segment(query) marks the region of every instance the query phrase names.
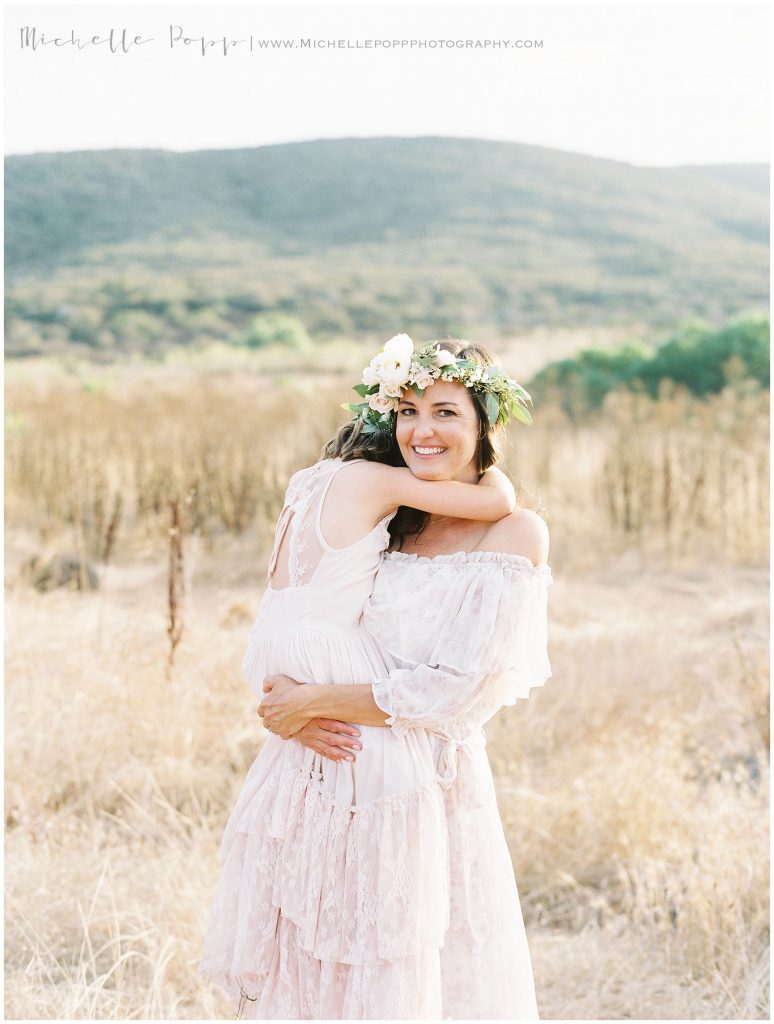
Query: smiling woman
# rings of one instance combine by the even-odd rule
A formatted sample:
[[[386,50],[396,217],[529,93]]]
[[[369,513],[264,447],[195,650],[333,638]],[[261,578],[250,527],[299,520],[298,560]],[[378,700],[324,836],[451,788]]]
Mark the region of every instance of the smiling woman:
[[[425,479],[443,479],[450,466],[449,459],[434,459],[423,451],[429,441],[437,442],[436,447],[451,448],[462,446],[461,463],[467,467],[467,479],[475,479],[473,471],[482,474],[502,459],[503,418],[497,395],[505,386],[511,389],[505,393],[503,404],[514,411],[522,422],[531,423],[531,417],[523,403],[530,396],[512,380],[503,376],[495,365],[492,353],[483,346],[459,340],[448,340],[443,343],[444,360],[451,358],[468,366],[456,380],[435,379],[429,371],[415,375],[416,382],[413,387],[404,389],[397,405],[394,434],[402,459],[417,477]],[[390,526],[393,542],[403,546],[403,534],[420,533],[428,523],[428,514],[417,508],[402,507]],[[449,522],[445,533],[457,531],[460,523]],[[427,394],[428,380],[434,389]]]
[[[551,572],[522,551],[507,555],[507,544],[532,544],[527,513],[513,511],[513,490],[496,468],[478,468],[493,457],[501,408],[513,400],[515,383],[491,416],[462,380],[475,362],[479,396],[492,395],[507,379],[467,345],[468,358],[426,347],[415,354],[410,339],[398,335],[365,371],[357,417],[330,442],[321,461],[293,476],[277,528],[267,587],[242,663],[252,690],[265,696],[260,709],[270,734],[245,781],[221,841],[221,868],[201,969],[240,1002],[239,1013],[254,1019],[395,1019],[492,1016],[537,1018],[531,968],[514,878],[497,811],[481,726],[501,705],[525,696],[551,674],[545,651],[545,587]],[[447,558],[388,551],[399,538],[429,554],[433,544],[464,545]],[[397,522],[398,505],[424,521]],[[412,374],[427,386],[407,388]]]
[[[434,385],[431,393],[425,392],[421,398],[410,393],[400,399],[397,414],[396,438],[409,468],[420,473],[426,479],[443,477],[445,467],[468,467],[468,477],[475,481],[479,475],[476,457],[479,441],[478,418],[474,404],[465,387],[457,382],[440,381]]]

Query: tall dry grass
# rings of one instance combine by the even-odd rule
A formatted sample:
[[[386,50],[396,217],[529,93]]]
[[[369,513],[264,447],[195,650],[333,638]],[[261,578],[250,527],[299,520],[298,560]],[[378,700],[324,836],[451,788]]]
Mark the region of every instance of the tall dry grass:
[[[222,534],[242,535],[249,528],[268,543],[290,473],[315,459],[322,445],[345,416],[338,406],[347,383],[309,377],[286,380],[229,374],[206,376],[133,388],[84,390],[71,380],[37,390],[24,383],[9,386],[6,459],[6,513],[10,521],[34,523],[43,539],[61,541],[63,526],[94,558],[101,558],[120,507],[123,541],[161,542],[170,501],[181,500],[184,528],[214,544]],[[610,394],[602,411],[577,425],[555,404],[541,404],[532,427],[511,427],[506,468],[522,486],[521,502],[544,511],[554,533],[553,549],[561,564],[587,568],[603,557],[631,549],[656,556],[671,565],[711,556],[733,564],[761,563],[768,552],[768,394],[751,382],[737,382],[704,402],[665,382],[658,401],[628,393]]]
[[[289,473],[312,459],[337,422],[342,386],[331,380],[280,382],[243,375],[144,378],[134,383],[128,379],[84,391],[76,380],[9,381],[7,398],[6,765],[6,1018],[196,1019],[234,1014],[195,972],[217,870],[217,848],[225,817],[261,742],[254,701],[238,672],[242,648],[258,600],[270,532]],[[737,385],[705,405],[666,389],[657,402],[613,395],[601,416],[574,425],[554,406],[537,408],[534,428],[513,428],[508,459],[526,502],[545,509],[551,531],[550,653],[554,677],[529,701],[504,711],[488,727],[488,745],[530,939],[543,1018],[768,1018],[768,785],[766,396]],[[98,592],[38,594],[27,582],[22,563],[36,550],[80,545],[98,559],[112,528],[112,551]],[[172,674],[166,678],[169,500],[176,496],[185,522],[185,620]]]

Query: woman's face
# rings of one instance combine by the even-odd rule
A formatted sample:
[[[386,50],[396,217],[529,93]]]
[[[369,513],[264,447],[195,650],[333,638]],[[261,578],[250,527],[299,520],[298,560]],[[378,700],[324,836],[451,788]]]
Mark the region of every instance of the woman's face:
[[[420,399],[411,387],[404,389],[397,412],[396,439],[405,462],[415,476],[429,480],[457,479],[466,482],[478,481],[477,457],[479,422],[475,406],[467,388],[462,383],[437,380],[425,390]]]

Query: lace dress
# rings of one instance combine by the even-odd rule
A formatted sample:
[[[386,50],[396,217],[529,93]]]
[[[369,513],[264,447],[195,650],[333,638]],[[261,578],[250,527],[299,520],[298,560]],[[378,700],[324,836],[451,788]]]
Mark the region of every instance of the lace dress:
[[[320,512],[333,474],[350,464],[328,459],[293,476],[278,525],[269,571],[271,578],[284,535],[289,539],[289,586],[282,590],[266,589],[242,664],[252,690],[260,697],[264,676],[280,671],[308,684],[372,684],[377,703],[390,714],[390,728],[360,726],[362,747],[353,763],[333,763],[296,742],[269,735],[249,771],[226,825],[220,848],[220,869],[200,969],[238,1003],[238,1014],[248,1019],[537,1019],[532,973],[515,880],[498,812],[481,724],[551,675],[546,652],[546,589],[551,571],[519,557],[486,552],[430,558],[385,553],[389,516],[358,542],[340,551],[327,546],[320,529]]]
[[[421,729],[403,737],[387,727],[360,727],[362,747],[354,763],[335,763],[291,740],[269,734],[248,772],[225,827],[220,847],[220,868],[199,968],[234,1000],[237,1013],[247,1019],[402,1019],[439,1017],[441,1004],[440,952],[449,923],[448,844],[443,797],[437,783],[429,736]],[[268,571],[271,581],[283,538],[288,537],[289,585],[283,589],[266,588],[242,662],[250,687],[261,698],[263,678],[279,671],[307,684],[369,684],[389,669],[377,642],[361,627],[360,616],[388,541],[388,517],[350,547],[332,550],[320,531],[320,515],[327,490],[336,472],[353,463],[325,459],[291,478]]]
[[[513,869],[501,822],[482,727],[502,706],[514,704],[552,676],[547,651],[547,588],[553,581],[550,567],[517,555],[482,551],[429,557],[393,552],[385,555],[363,615],[364,623],[393,666],[372,684],[376,702],[388,715],[392,733],[407,740],[419,734],[430,738],[438,782],[444,795],[449,845],[450,920],[441,951],[441,1017],[457,1019],[538,1019],[532,968]]]

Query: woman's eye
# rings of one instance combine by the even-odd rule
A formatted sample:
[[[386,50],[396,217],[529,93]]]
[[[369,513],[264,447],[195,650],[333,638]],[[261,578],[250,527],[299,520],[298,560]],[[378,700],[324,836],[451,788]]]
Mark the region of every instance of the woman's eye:
[[[453,411],[455,410],[447,409],[441,409],[443,410],[439,410],[439,414],[442,415],[447,414],[450,416],[454,416],[457,414]]]
[[[412,409],[407,407],[400,410],[399,411],[399,415],[406,415],[411,414],[415,411]]]

